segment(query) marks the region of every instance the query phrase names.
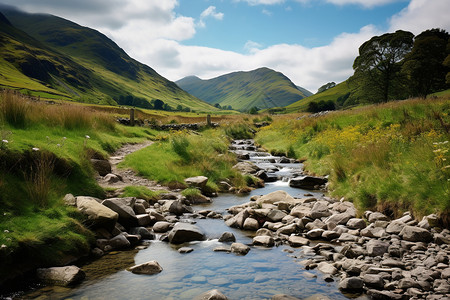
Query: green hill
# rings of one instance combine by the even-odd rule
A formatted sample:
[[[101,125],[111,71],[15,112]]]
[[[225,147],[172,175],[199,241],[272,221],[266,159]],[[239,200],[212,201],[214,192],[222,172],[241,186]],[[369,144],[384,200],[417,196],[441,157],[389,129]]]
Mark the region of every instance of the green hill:
[[[260,109],[285,106],[297,101],[306,97],[305,93],[301,91],[283,74],[267,68],[259,68],[259,69],[247,72],[236,72],[224,75],[208,80],[203,80],[194,76],[190,76],[182,79],[176,82],[181,88],[193,95],[211,104],[218,104],[223,107],[231,106],[235,110],[246,111],[253,107]]]
[[[36,95],[52,98],[60,98],[89,103],[131,105],[147,108],[151,108],[150,103],[158,99],[174,108],[179,106],[188,107],[195,110],[212,111],[217,109],[182,90],[174,83],[161,76],[151,68],[131,58],[117,45],[104,35],[97,31],[55,16],[44,14],[30,14],[9,8],[0,7],[0,11],[3,15],[0,19],[0,50],[2,54],[0,58],[0,86],[15,89],[25,89]]]

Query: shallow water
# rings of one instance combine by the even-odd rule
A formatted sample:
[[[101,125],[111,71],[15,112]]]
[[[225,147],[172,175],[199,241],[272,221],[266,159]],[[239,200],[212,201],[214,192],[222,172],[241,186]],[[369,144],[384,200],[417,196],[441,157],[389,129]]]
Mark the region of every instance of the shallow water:
[[[216,240],[225,231],[233,232],[238,242],[251,245],[253,233],[227,227],[222,219],[194,219],[207,237],[206,241],[177,245],[156,241],[150,241],[148,248],[138,251],[113,252],[82,268],[88,276],[85,281],[73,288],[47,287],[27,294],[24,298],[49,299],[192,299],[204,292],[213,289],[218,289],[230,299],[268,299],[277,294],[287,294],[302,299],[315,294],[325,295],[331,299],[347,299],[338,291],[337,282],[326,283],[321,272],[314,270],[307,271],[298,262],[307,258],[301,250],[284,245],[272,248],[252,247],[250,252],[245,256],[240,256],[230,253],[212,251],[219,246],[224,246]],[[210,209],[226,215],[226,208],[248,202],[252,195],[264,195],[277,190],[283,190],[295,197],[302,197],[308,193],[318,197],[322,194],[289,187],[287,178],[301,170],[302,164],[275,164],[261,161],[262,158],[274,158],[259,154],[252,156],[252,160],[262,167],[271,169],[275,166],[280,170],[275,173],[281,180],[270,184],[268,182],[264,188],[252,191],[250,195],[240,196],[225,194],[213,199],[213,203],[209,204],[194,206],[194,210]],[[130,266],[152,260],[157,260],[164,270],[160,273],[155,275],[137,275],[125,270]],[[194,249],[192,253],[181,254],[176,250],[183,246],[188,246]]]

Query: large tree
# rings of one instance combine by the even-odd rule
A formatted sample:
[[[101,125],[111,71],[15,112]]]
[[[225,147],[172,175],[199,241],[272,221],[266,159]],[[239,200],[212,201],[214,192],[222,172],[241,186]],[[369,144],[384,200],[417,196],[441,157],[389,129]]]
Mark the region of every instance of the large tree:
[[[411,51],[414,35],[410,32],[399,30],[394,33],[387,33],[380,36],[376,36],[365,42],[359,49],[359,55],[355,60],[353,66],[356,77],[360,79],[364,94],[369,95],[371,102],[385,102],[394,97],[396,85],[400,85],[399,80],[400,63],[407,53]]]
[[[450,35],[445,30],[435,29],[431,29],[423,32],[415,38],[413,47],[411,52],[406,55],[402,70],[406,74],[408,81],[408,85],[412,96],[419,96],[424,98],[429,94],[446,88],[446,76],[449,68],[444,65],[444,61],[449,54],[447,47]]]

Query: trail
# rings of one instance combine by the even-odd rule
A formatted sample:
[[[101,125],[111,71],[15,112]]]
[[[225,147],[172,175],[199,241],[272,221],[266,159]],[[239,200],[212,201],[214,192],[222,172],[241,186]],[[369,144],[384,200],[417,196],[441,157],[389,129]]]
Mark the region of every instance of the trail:
[[[155,181],[149,180],[138,175],[137,175],[135,171],[130,169],[117,168],[118,164],[124,160],[125,156],[139,150],[149,146],[154,143],[151,141],[147,141],[139,144],[125,144],[110,156],[109,161],[111,165],[111,173],[116,176],[105,175],[105,177],[97,176],[97,180],[100,186],[106,189],[107,195],[109,197],[115,197],[122,193],[124,187],[129,186],[144,186],[152,190],[166,190],[167,188],[159,184]]]

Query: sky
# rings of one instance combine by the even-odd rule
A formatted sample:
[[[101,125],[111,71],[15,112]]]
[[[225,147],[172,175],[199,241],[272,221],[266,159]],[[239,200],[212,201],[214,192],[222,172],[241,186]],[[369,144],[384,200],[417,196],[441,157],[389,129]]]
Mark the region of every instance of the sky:
[[[342,82],[353,74],[352,66],[360,45],[374,36],[400,29],[410,31],[416,35],[427,29],[438,28],[450,31],[450,0],[76,0],[0,0],[4,4],[12,5],[28,12],[53,14],[100,31],[113,40],[132,57],[156,70],[160,74],[170,80],[175,81],[192,74],[205,80],[235,71],[249,71],[264,66],[283,73],[296,84],[313,92],[327,82]]]

